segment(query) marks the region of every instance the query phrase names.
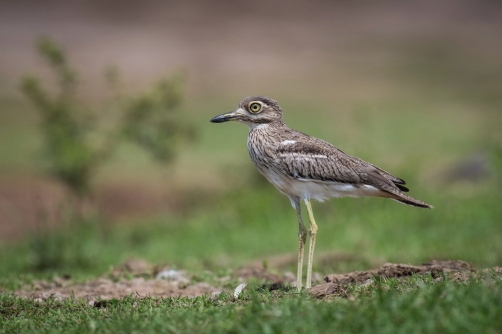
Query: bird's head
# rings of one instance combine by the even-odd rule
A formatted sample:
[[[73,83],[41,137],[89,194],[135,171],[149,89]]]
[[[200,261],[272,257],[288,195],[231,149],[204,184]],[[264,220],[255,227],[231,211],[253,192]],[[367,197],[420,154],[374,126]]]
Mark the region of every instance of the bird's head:
[[[258,126],[277,122],[282,123],[282,110],[276,101],[267,97],[248,97],[241,101],[237,109],[231,112],[219,115],[209,120],[214,123],[220,123],[230,121],[238,121],[243,123],[252,129]]]

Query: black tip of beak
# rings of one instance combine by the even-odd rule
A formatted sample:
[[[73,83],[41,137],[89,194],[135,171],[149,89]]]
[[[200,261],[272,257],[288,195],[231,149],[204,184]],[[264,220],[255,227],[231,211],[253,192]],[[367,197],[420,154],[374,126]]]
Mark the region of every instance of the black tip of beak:
[[[226,119],[220,115],[215,117],[210,120],[211,123],[221,123],[226,121]]]
[[[215,123],[221,123],[229,121],[235,118],[236,117],[228,113],[224,114],[223,114],[216,116],[210,120],[210,122]]]

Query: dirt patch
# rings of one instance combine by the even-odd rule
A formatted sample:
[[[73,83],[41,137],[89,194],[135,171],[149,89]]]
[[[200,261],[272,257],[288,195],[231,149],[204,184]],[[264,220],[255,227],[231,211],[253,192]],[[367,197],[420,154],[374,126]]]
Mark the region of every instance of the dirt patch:
[[[359,271],[343,274],[332,274],[328,275],[323,279],[328,283],[335,283],[341,285],[345,285],[349,283],[361,283],[374,277],[385,277],[389,278],[394,277],[401,277],[410,276],[414,274],[423,274],[430,273],[434,276],[439,273],[448,272],[468,271],[472,272],[474,271],[472,265],[463,261],[431,261],[420,266],[416,266],[403,264],[394,264],[388,263],[383,265],[381,268],[367,271]]]
[[[452,280],[459,281],[463,281],[467,280],[472,276],[476,274],[471,264],[463,261],[437,261],[435,260],[428,263],[425,263],[420,266],[409,265],[405,264],[394,264],[390,263],[384,264],[381,268],[367,271],[358,271],[342,274],[333,274],[327,275],[324,279],[326,283],[315,286],[309,289],[309,294],[315,297],[338,296],[343,297],[347,297],[347,291],[343,288],[350,284],[367,284],[371,279],[376,277],[395,278],[405,278],[413,275],[426,274],[430,274],[435,278],[440,276],[445,273],[449,273]]]
[[[93,302],[99,299],[107,300],[113,298],[122,298],[132,294],[139,297],[151,296],[158,297],[171,297],[175,296],[188,297],[192,297],[222,291],[206,283],[184,284],[162,280],[146,279],[139,277],[131,280],[122,280],[115,282],[109,279],[101,278],[95,281],[91,281],[83,283],[69,284],[67,285],[59,279],[49,282],[44,281],[36,282],[32,287],[28,287],[18,291],[15,294],[22,297],[26,297],[41,301],[51,298],[58,300],[74,297],[86,299]]]
[[[206,282],[193,282],[188,274],[182,271],[165,269],[158,271],[157,267],[141,260],[129,260],[112,271],[111,278],[100,278],[96,280],[79,283],[74,283],[67,279],[56,277],[51,282],[43,281],[36,281],[15,292],[17,296],[34,299],[41,302],[50,299],[60,300],[73,297],[87,299],[96,307],[96,300],[108,300],[114,298],[121,298],[132,295],[139,297],[151,296],[156,297],[171,297],[175,296],[192,297],[210,294],[217,294],[224,291],[221,287],[213,286]],[[461,282],[467,281],[472,277],[484,277],[493,271],[502,276],[502,268],[498,267],[475,272],[469,263],[462,261],[433,261],[419,266],[386,263],[381,268],[367,271],[359,271],[342,274],[333,274],[325,276],[325,283],[314,286],[307,291],[310,295],[319,298],[335,296],[350,298],[346,290],[348,285],[353,284],[367,285],[377,277],[406,279],[412,275],[430,274],[437,279],[447,273],[450,280]],[[264,285],[258,289],[270,291],[279,290],[289,291],[294,287],[286,272],[282,275],[268,271],[263,268],[245,268],[236,271],[234,275],[242,281],[253,279],[263,280],[268,283],[273,283]],[[123,278],[124,274],[137,275],[132,279]]]
[[[188,274],[184,271],[169,269],[161,269],[141,259],[131,259],[116,267],[104,276],[95,280],[85,282],[75,283],[66,278],[56,277],[51,281],[36,281],[14,293],[19,296],[31,298],[41,302],[50,299],[60,300],[73,297],[79,299],[85,299],[94,305],[96,300],[108,300],[114,298],[121,298],[131,295],[138,297],[150,296],[155,297],[194,297],[212,293],[218,293],[224,291],[205,282],[193,282]]]

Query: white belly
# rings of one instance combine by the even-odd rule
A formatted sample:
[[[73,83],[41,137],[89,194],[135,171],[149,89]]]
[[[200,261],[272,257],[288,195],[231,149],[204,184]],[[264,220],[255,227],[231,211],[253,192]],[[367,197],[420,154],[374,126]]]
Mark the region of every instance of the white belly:
[[[313,181],[302,179],[296,179],[272,170],[268,170],[263,173],[268,180],[280,191],[289,196],[298,197],[305,200],[314,199],[322,202],[323,201],[329,198],[336,197],[350,197],[373,196],[386,196],[378,189],[369,185],[360,185],[356,186],[349,184],[335,182]]]

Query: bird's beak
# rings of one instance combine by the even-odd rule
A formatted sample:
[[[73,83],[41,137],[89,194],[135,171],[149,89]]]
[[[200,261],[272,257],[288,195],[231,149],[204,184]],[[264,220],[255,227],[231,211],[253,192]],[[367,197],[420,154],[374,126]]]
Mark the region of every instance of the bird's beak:
[[[243,115],[240,111],[240,109],[237,109],[237,110],[227,113],[219,115],[211,119],[210,122],[215,123],[220,123],[229,121],[236,120],[241,116]]]

